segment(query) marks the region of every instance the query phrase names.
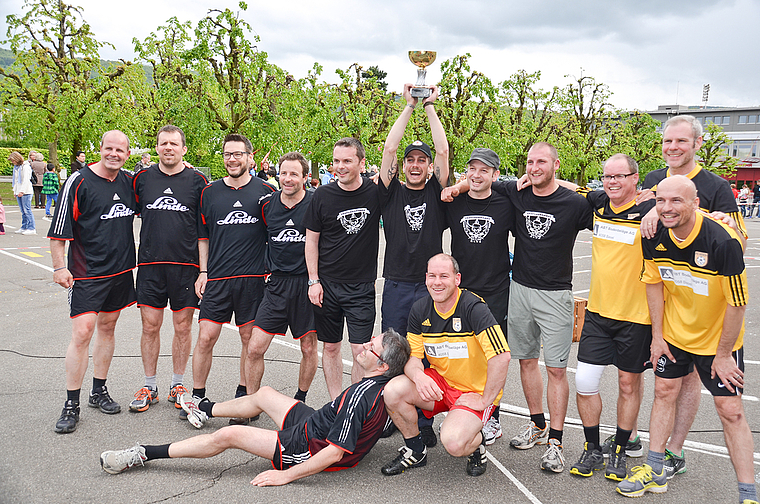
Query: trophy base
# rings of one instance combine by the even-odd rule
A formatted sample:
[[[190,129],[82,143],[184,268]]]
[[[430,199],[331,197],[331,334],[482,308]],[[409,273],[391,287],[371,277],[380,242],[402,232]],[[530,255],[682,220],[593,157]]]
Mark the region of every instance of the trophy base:
[[[411,87],[411,97],[419,99],[422,98],[426,98],[432,95],[432,89],[429,87]]]

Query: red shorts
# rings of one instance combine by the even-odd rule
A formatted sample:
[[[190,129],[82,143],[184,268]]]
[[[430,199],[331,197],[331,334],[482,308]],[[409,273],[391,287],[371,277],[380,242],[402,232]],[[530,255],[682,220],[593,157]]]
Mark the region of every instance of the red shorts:
[[[424,371],[426,375],[433,379],[443,392],[443,399],[434,403],[433,411],[429,411],[422,409],[423,414],[428,418],[432,418],[436,414],[452,410],[459,409],[470,412],[479,418],[484,425],[490,417],[495,405],[491,403],[485,410],[477,411],[465,406],[455,404],[458,399],[464,392],[450,386],[442,376],[435,370],[427,367]]]

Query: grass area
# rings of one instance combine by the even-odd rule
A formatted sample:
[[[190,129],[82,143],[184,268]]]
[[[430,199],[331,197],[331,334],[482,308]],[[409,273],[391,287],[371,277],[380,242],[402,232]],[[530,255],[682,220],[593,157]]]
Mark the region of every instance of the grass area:
[[[2,202],[4,206],[17,206],[17,201],[13,193],[12,188],[12,184],[9,182],[2,182],[0,185],[0,197],[2,198]]]

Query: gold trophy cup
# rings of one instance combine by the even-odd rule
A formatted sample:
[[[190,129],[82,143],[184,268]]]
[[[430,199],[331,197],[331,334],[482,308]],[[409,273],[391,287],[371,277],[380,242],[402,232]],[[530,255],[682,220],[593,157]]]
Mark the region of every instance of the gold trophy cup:
[[[408,55],[411,62],[419,68],[417,72],[417,80],[415,84],[411,89],[411,95],[413,98],[422,99],[429,97],[433,90],[428,86],[425,85],[426,67],[433,63],[436,58],[436,51],[409,51]]]

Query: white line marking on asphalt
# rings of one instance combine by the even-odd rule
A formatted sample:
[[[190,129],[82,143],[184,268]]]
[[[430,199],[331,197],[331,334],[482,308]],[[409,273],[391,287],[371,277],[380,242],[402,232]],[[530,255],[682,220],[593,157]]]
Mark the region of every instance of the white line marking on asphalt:
[[[487,458],[520,490],[533,504],[542,504],[542,502],[532,494],[528,488],[524,485],[508,470],[489,452],[487,450],[486,454]]]
[[[49,272],[53,272],[53,268],[30,259],[31,258],[14,255],[6,251],[7,250],[0,249],[0,253],[19,260],[31,265],[39,267]]]

